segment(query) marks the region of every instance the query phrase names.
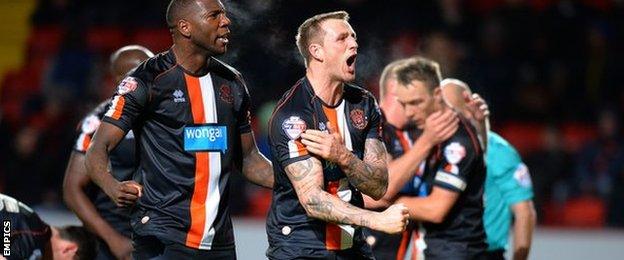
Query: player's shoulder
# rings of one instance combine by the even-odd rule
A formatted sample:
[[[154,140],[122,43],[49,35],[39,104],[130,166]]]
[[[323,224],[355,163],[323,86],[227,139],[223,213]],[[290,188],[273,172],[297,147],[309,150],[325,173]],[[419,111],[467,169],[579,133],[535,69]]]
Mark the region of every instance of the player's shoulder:
[[[458,115],[460,119],[459,125],[457,130],[445,143],[445,147],[454,143],[459,144],[466,149],[467,152],[478,154],[482,154],[482,149],[479,140],[477,136],[477,132],[473,125],[469,121],[468,119],[464,118],[460,115]]]
[[[156,79],[172,69],[172,68],[176,66],[176,62],[173,53],[170,51],[165,51],[154,56],[144,61],[135,68],[128,73],[128,77],[124,80],[134,79],[145,84],[150,84],[156,81]]]
[[[238,81],[242,82],[242,74],[236,69],[232,66],[216,58],[212,57],[211,56],[209,63],[209,68],[212,74],[213,73],[214,73],[220,77],[229,81]]]
[[[344,98],[348,100],[349,101],[357,103],[364,101],[365,102],[371,102],[376,103],[376,100],[374,96],[371,92],[360,86],[355,84],[356,83],[346,83],[344,87]]]
[[[111,99],[107,99],[99,104],[82,118],[78,125],[78,131],[88,134],[94,133],[99,126],[103,117],[108,109]]]
[[[285,92],[279,100],[276,107],[276,112],[285,111],[302,110],[307,107],[312,105],[312,99],[314,96],[306,85],[306,79],[302,78],[295,83],[292,87]]]
[[[493,162],[502,163],[506,162],[509,163],[520,163],[520,156],[516,150],[509,142],[499,135],[489,130],[488,135],[488,148],[487,153],[488,157],[496,156],[497,160],[492,160]]]

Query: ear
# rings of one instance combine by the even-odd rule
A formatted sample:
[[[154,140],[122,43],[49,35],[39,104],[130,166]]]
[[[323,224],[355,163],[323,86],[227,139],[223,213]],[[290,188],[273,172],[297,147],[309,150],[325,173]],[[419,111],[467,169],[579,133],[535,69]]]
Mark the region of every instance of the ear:
[[[191,34],[191,26],[189,22],[183,19],[182,19],[178,21],[177,25],[177,29],[180,34],[186,38],[189,38]]]
[[[74,256],[76,253],[78,249],[78,245],[76,243],[72,242],[68,242],[67,244],[66,242],[62,250],[63,255],[69,255]]]
[[[318,61],[323,62],[324,58],[324,52],[323,48],[320,44],[314,43],[313,43],[309,45],[308,50],[310,54],[310,57]]]

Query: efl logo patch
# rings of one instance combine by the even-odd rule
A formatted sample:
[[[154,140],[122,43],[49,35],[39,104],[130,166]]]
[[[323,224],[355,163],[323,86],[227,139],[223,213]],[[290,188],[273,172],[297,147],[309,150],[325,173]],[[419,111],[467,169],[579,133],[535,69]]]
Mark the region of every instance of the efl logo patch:
[[[453,142],[446,146],[444,150],[444,155],[448,163],[455,165],[459,163],[466,155],[466,150],[464,146],[463,146],[458,142]]]
[[[185,151],[220,151],[223,153],[225,153],[227,149],[227,126],[209,125],[203,125],[201,126],[193,126],[184,128],[184,147]]]
[[[521,187],[527,188],[532,187],[532,183],[528,168],[524,163],[520,163],[514,173],[514,178]]]
[[[126,77],[126,78],[122,80],[120,84],[118,86],[118,91],[117,91],[119,95],[123,95],[133,91],[137,89],[138,84],[134,77]]]
[[[97,116],[93,115],[89,115],[91,116],[86,117],[82,124],[81,129],[82,132],[86,134],[90,134],[95,132],[99,126],[100,124],[100,120]]]
[[[305,121],[300,118],[301,117],[296,116],[292,116],[282,122],[282,128],[286,134],[291,140],[295,140],[299,138],[300,136],[307,128]]]
[[[355,128],[362,130],[366,127],[368,122],[366,117],[361,109],[358,108],[353,110],[350,113],[350,118]]]

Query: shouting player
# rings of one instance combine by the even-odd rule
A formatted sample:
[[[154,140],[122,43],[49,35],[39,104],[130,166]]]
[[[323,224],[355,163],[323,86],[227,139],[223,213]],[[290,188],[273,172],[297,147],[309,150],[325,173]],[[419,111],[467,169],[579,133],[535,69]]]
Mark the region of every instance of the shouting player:
[[[230,194],[229,181],[230,173],[239,170],[252,182],[267,187],[273,187],[273,172],[270,162],[258,152],[250,125],[250,98],[241,74],[233,68],[213,57],[225,53],[229,42],[230,21],[220,0],[172,0],[167,9],[166,18],[174,43],[171,49],[146,61],[120,83],[118,90],[95,135],[87,154],[86,163],[89,175],[116,203],[126,205],[137,202],[131,218],[133,233],[134,257],[140,259],[159,257],[166,259],[220,258],[235,259],[234,238],[228,204]],[[130,129],[134,131],[139,151],[139,171],[142,188],[115,180],[107,170],[108,154]]]
[[[362,209],[363,205],[362,193],[376,199],[383,197],[387,188],[386,152],[380,137],[380,112],[372,93],[349,83],[355,79],[355,64],[358,46],[355,33],[348,22],[349,16],[345,11],[320,14],[309,18],[299,27],[296,42],[306,65],[306,75],[287,91],[279,102],[269,123],[270,142],[275,174],[275,184],[272,203],[267,222],[269,245],[267,256],[271,259],[319,258],[332,259],[368,259],[373,257],[369,246],[364,241],[361,226],[389,233],[400,233],[406,225],[407,211],[403,205],[395,205],[380,213]]]

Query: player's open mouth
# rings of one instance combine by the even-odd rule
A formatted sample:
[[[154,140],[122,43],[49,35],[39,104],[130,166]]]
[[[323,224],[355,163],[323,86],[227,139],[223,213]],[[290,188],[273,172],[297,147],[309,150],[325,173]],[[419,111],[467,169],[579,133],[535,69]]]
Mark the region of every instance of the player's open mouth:
[[[347,58],[346,62],[348,69],[349,67],[349,72],[352,72],[352,74],[355,70],[355,63],[357,55],[357,53],[355,53]]]
[[[222,35],[216,38],[218,39],[215,39],[219,42],[224,43],[222,44],[227,44],[229,41],[229,33],[225,33],[227,34]]]

